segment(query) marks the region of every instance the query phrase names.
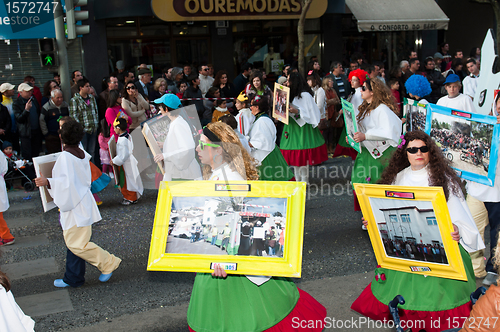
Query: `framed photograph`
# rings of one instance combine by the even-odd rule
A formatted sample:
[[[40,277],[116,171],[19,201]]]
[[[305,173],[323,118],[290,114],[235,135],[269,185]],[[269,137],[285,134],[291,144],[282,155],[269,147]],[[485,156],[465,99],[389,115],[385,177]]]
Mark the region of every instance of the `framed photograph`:
[[[153,157],[163,152],[158,143],[162,143],[166,140],[171,120],[166,114],[156,116],[142,123],[142,133],[153,155]],[[193,137],[197,136],[199,132],[202,128],[198,117],[195,105],[191,105],[172,111],[177,113],[187,122],[190,127]],[[162,160],[158,165],[163,175],[164,173],[164,164]]]
[[[466,112],[432,104],[428,104],[428,109],[425,132],[431,136],[441,148],[446,157],[452,162],[452,166],[461,178],[490,186],[494,186],[495,175],[497,170],[498,146],[500,135],[500,125],[496,124],[496,117],[492,116]]]
[[[405,98],[404,101],[403,114],[403,118],[406,119],[405,125],[403,127],[403,136],[407,131],[411,131],[418,130],[425,131],[427,112],[427,108],[426,104],[419,103],[415,100]]]
[[[274,93],[273,108],[273,117],[278,120],[288,125],[289,110],[289,106],[290,90],[288,87],[275,83]]]
[[[52,170],[57,159],[61,153],[60,152],[52,154],[45,155],[33,158],[33,163],[37,177],[40,177],[42,173],[45,178],[52,178]],[[40,194],[44,211],[44,213],[56,207],[56,205],[53,200],[46,186],[42,186],[44,187],[39,187]]]
[[[299,278],[301,274],[304,212],[306,187],[304,183],[264,181],[174,181],[172,182],[161,182],[159,192],[151,242],[147,269],[153,271],[199,272],[212,273],[214,264],[222,264],[227,273],[237,274],[278,276]]]
[[[353,137],[356,132],[358,132],[356,116],[355,111],[352,104],[346,100],[342,98],[341,100],[344,119],[346,131],[347,138],[350,146],[355,149],[359,153],[361,153],[361,147],[360,143],[355,141]]]
[[[368,222],[368,232],[378,264],[384,268],[411,273],[466,281],[467,278],[458,243],[452,239],[451,234],[453,229],[443,189],[439,187],[414,187],[362,184],[354,183],[354,187],[359,200],[363,216]]]

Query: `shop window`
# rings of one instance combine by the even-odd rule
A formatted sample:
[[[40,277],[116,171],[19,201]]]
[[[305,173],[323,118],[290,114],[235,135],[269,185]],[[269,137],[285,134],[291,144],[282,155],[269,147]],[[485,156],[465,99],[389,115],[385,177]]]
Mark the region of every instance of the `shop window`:
[[[140,32],[141,37],[147,37],[164,36],[168,37],[170,34],[170,24],[167,23],[155,17],[151,18],[147,17],[148,18],[140,18],[139,24]]]
[[[234,21],[230,23],[232,24],[232,29],[233,33],[249,32],[253,32],[257,33],[261,31],[260,21]]]
[[[318,19],[306,19],[305,22],[304,30],[305,32],[314,31],[320,31],[321,29],[321,25],[319,17]],[[298,25],[298,20],[293,20],[293,21],[294,28],[295,32]]]
[[[209,33],[208,23],[206,22],[193,22],[192,24],[182,23],[175,23],[172,25],[172,29],[173,35],[204,35]]]
[[[290,30],[290,21],[288,20],[271,20],[267,21],[264,21],[263,24],[262,28],[262,32],[265,33],[289,32]]]

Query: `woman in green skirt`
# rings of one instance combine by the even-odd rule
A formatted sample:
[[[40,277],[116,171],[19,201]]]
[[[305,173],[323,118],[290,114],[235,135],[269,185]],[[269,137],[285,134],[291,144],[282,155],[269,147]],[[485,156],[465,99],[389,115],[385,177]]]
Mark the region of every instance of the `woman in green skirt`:
[[[354,135],[354,140],[361,143],[361,152],[357,155],[351,177],[352,183],[376,183],[380,177],[392,154],[400,143],[401,139],[401,130],[402,126],[401,121],[397,115],[397,109],[390,89],[379,79],[366,79],[362,87],[361,97],[363,98],[363,103],[359,106],[357,118],[358,131]],[[359,204],[354,193],[355,211],[360,211]]]
[[[273,122],[268,115],[269,107],[268,99],[260,96],[255,96],[251,104],[251,111],[255,118],[249,133],[248,139],[251,150],[251,156],[260,162],[259,171],[259,179],[266,181],[290,181],[293,177],[293,173],[284,158],[276,143],[276,128]]]
[[[463,281],[398,271],[378,267],[374,278],[352,305],[352,309],[374,320],[387,321],[392,319],[388,306],[389,302],[397,295],[402,295],[406,301],[399,310],[403,328],[418,327],[412,331],[438,332],[452,328],[464,322],[472,307],[470,295],[476,288],[476,283],[469,253],[484,248],[484,244],[463,196],[460,184],[460,180],[430,136],[421,131],[406,132],[401,148],[397,149],[378,183],[392,185],[419,187],[442,187],[447,201],[449,216],[455,228],[450,237],[459,242],[460,254],[466,270],[467,280]],[[406,241],[408,246],[422,250],[411,249],[415,256],[400,259],[415,261],[415,266],[426,266],[429,260],[435,262],[435,255],[424,254],[422,248],[431,248],[433,239],[449,237],[451,234],[440,234],[437,226],[430,226],[424,221],[423,227],[427,228],[429,233],[414,232],[411,237],[400,239],[390,237],[388,241]],[[419,204],[414,200],[410,205]],[[413,219],[411,223],[419,224]],[[429,237],[430,231],[435,234]]]
[[[318,165],[326,161],[328,158],[327,148],[323,137],[318,127],[320,120],[320,112],[314,100],[314,94],[303,77],[297,73],[291,73],[288,79],[290,90],[290,103],[288,124],[285,124],[283,130],[280,142],[280,149],[288,165],[292,166],[294,170],[296,180],[301,181],[308,182],[308,166]]]
[[[258,276],[228,275],[217,263],[212,274],[198,273],[196,277],[192,292],[187,315],[187,319],[190,331],[203,332],[256,332],[265,331],[269,332],[292,331],[297,324],[293,322],[325,321],[326,309],[309,294],[297,288],[292,280],[287,278]],[[200,145],[196,149],[200,160],[203,164],[203,179],[208,180],[233,180],[237,181],[252,180],[258,180],[258,174],[251,157],[242,146],[234,131],[226,124],[219,122],[209,124],[204,128],[200,140]],[[324,328],[316,325],[311,328],[305,328],[300,330],[319,332]]]

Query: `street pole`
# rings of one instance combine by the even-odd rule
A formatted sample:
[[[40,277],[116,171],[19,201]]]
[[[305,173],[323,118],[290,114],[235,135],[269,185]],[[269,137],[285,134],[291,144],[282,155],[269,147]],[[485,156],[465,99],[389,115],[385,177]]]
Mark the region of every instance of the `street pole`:
[[[58,49],[59,65],[59,69],[58,69],[61,80],[61,87],[63,94],[64,99],[67,103],[71,98],[71,86],[70,81],[68,60],[67,53],[67,46],[65,34],[64,23],[64,17],[62,7],[61,0],[55,0],[54,3],[56,7],[54,11],[54,19],[56,38]]]

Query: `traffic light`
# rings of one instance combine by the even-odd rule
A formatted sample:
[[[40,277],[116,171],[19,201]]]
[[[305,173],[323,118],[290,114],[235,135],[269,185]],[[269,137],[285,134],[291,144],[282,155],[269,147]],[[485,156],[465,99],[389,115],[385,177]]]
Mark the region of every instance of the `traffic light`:
[[[58,66],[58,62],[57,45],[55,39],[38,39],[39,50],[39,54],[42,67],[51,67]]]
[[[89,25],[83,25],[78,21],[86,20],[90,17],[88,11],[76,10],[76,8],[87,5],[87,0],[65,0],[66,12],[67,33],[68,39],[76,39],[77,35],[88,34],[90,30]]]

